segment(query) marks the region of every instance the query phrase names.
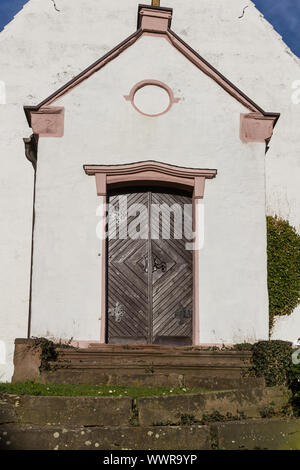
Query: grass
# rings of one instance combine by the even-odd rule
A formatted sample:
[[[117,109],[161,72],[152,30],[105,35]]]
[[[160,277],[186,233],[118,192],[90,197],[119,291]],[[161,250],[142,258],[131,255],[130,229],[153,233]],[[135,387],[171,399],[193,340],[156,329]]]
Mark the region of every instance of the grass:
[[[207,392],[207,390],[201,389],[174,388],[168,387],[157,387],[153,388],[149,387],[136,387],[106,386],[78,385],[50,385],[31,382],[26,382],[22,383],[0,383],[0,394],[4,393],[20,395],[47,396],[110,396],[125,397],[127,396],[133,398],[153,396],[174,395],[181,395],[193,393],[200,393]]]

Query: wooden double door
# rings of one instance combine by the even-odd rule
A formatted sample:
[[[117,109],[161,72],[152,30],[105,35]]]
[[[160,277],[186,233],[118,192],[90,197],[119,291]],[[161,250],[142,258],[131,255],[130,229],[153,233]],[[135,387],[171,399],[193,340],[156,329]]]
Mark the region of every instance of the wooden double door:
[[[121,344],[144,343],[167,345],[186,345],[192,343],[193,306],[193,251],[187,248],[192,228],[192,199],[190,194],[154,189],[135,190],[111,193],[108,198],[107,279],[107,323],[106,339],[109,344]]]

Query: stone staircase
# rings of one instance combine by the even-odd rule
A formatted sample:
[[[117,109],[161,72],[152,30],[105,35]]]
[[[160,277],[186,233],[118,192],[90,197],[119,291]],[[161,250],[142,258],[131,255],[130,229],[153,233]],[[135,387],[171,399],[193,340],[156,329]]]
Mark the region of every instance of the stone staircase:
[[[246,390],[223,391],[192,394],[147,397],[143,398],[89,396],[85,397],[0,395],[0,450],[174,450],[245,449],[300,449],[300,420],[283,418],[261,419],[261,410],[271,404],[278,413],[287,402],[288,396],[284,388],[250,387]]]
[[[84,384],[97,385],[170,386],[175,387],[186,386],[190,388],[220,389],[237,388],[243,385],[242,370],[249,367],[251,353],[247,351],[202,349],[198,347],[167,347],[147,345],[130,346],[104,345],[91,344],[89,348],[84,349],[70,348],[60,348],[56,349],[58,356],[55,361],[48,362],[46,370],[41,367],[41,361],[38,356],[37,351],[30,348],[30,340],[17,340],[15,351],[15,369],[13,378],[14,382],[37,379],[43,383],[58,384]]]
[[[140,398],[85,396],[28,396],[0,395],[0,449],[61,450],[79,449],[96,450],[169,450],[234,449],[300,449],[300,420],[283,418],[282,411],[288,406],[289,392],[283,387],[266,388],[263,378],[244,378],[242,372],[250,363],[251,355],[250,351],[204,349],[199,347],[183,347],[179,348],[143,345],[138,346],[92,345],[85,349],[52,346],[46,343],[41,347],[33,340],[17,339],[14,360],[15,368],[13,382],[29,380],[50,384],[76,384],[156,387],[165,386],[206,390],[202,392]],[[262,418],[271,412],[272,419]]]

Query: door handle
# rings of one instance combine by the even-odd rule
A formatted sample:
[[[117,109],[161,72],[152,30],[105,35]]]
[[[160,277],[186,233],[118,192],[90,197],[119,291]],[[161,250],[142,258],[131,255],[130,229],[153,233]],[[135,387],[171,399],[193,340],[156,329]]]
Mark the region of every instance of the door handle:
[[[165,272],[166,270],[166,263],[164,261],[160,261],[155,255],[153,255],[152,260],[152,272],[154,272],[158,270],[162,270],[162,272]]]
[[[148,273],[148,257],[146,254],[143,258],[143,269],[145,273]]]
[[[162,261],[160,261],[154,254],[152,257],[152,273],[158,270],[160,270],[163,272],[165,272],[167,267],[166,262]],[[143,259],[143,269],[145,273],[148,273],[148,257],[146,254]]]

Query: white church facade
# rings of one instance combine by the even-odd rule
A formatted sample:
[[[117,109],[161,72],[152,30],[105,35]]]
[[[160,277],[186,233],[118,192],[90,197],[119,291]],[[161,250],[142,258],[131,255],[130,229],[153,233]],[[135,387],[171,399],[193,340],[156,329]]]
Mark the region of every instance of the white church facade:
[[[5,346],[5,364],[0,365],[1,380],[11,380],[14,338],[43,337],[84,347],[92,344],[225,345],[269,339],[269,317],[267,281],[266,214],[276,214],[289,220],[299,231],[299,139],[300,107],[291,98],[293,80],[300,79],[300,64],[254,7],[242,18],[238,18],[242,3],[236,0],[221,8],[216,18],[211,1],[170,1],[171,5],[138,5],[136,1],[88,2],[84,12],[62,0],[59,13],[30,0],[13,22],[0,35],[0,69],[9,61],[5,44],[14,52],[20,49],[22,32],[31,23],[33,31],[25,44],[26,60],[16,58],[14,68],[5,65],[7,102],[0,110],[4,125],[1,131],[2,161],[7,170],[2,178],[2,226],[3,263],[1,270],[1,322],[0,339]],[[274,338],[295,340],[300,329],[300,312],[297,308],[291,316],[275,323]]]

